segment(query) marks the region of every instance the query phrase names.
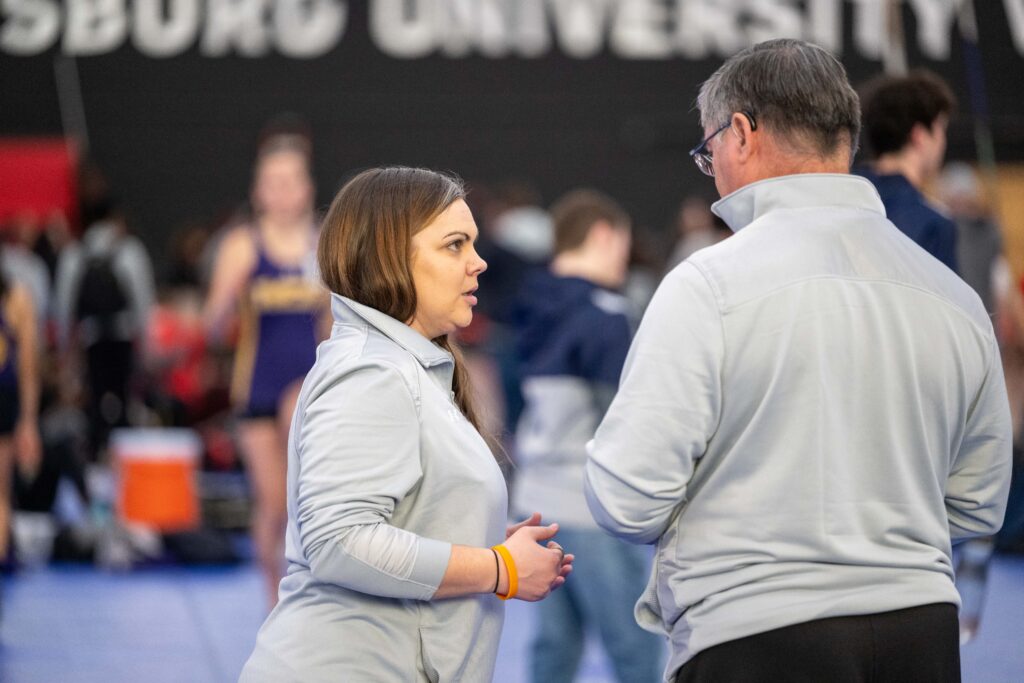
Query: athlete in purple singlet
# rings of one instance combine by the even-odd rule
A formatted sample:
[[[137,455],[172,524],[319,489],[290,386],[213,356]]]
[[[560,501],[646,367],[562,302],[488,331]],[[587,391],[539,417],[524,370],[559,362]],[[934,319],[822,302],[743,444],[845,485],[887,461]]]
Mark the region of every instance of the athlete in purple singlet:
[[[214,337],[222,335],[233,312],[239,313],[240,324],[232,391],[232,396],[239,419],[238,434],[253,493],[252,535],[258,559],[267,581],[269,605],[276,604],[278,583],[284,566],[283,542],[286,519],[286,461],[288,429],[301,381],[314,362],[320,318],[326,314],[327,294],[315,271],[316,230],[313,212],[314,188],[310,172],[308,139],[295,135],[278,135],[262,144],[256,162],[252,192],[254,220],[227,233],[218,252],[204,314],[207,328]]]

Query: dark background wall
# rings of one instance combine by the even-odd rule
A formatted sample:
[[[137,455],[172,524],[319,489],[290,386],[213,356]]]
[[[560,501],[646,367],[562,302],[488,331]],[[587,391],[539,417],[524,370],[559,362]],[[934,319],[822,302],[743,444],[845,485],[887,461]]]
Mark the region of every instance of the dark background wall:
[[[593,185],[621,199],[641,224],[663,231],[683,195],[695,193],[714,198],[713,182],[699,174],[685,153],[701,136],[693,103],[698,84],[722,62],[717,54],[694,60],[679,55],[666,59],[626,59],[614,53],[607,42],[592,58],[570,58],[556,43],[539,57],[444,56],[436,50],[419,59],[397,59],[386,55],[372,39],[366,2],[349,2],[345,34],[332,50],[314,59],[290,59],[273,50],[261,57],[204,56],[196,46],[167,59],[145,56],[128,41],[110,53],[64,61],[77,67],[91,156],[105,172],[130,213],[134,228],[154,251],[162,249],[173,230],[187,221],[205,221],[245,199],[255,142],[261,126],[282,110],[301,114],[312,126],[320,205],[327,205],[342,179],[354,169],[391,162],[450,169],[471,180],[494,181],[511,177],[533,178],[547,202],[571,186]],[[977,5],[981,52],[999,159],[1024,160],[1024,128],[1021,116],[1024,62],[1014,43],[1008,8],[1019,0],[981,0]],[[54,61],[71,59],[57,45],[39,54],[24,57],[0,52],[0,136],[60,135],[62,127]],[[948,59],[925,58],[917,38],[917,18],[909,6],[903,12],[909,65],[931,67],[950,80],[963,105],[950,130],[950,157],[970,160],[975,154],[963,54],[954,28]],[[863,3],[838,0],[842,13],[842,58],[855,84],[881,71],[881,63],[855,50],[854,23]],[[0,15],[0,31],[11,26],[12,17]],[[802,12],[809,3],[789,2]],[[738,22],[756,21],[740,13]]]

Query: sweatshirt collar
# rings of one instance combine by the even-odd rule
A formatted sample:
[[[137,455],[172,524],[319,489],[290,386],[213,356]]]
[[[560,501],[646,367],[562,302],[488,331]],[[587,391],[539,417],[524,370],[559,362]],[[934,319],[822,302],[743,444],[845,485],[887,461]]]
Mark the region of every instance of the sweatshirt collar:
[[[782,209],[816,208],[860,208],[885,215],[885,209],[875,187],[865,178],[848,174],[797,174],[770,178],[749,184],[719,200],[712,205],[712,211],[724,220],[734,232],[738,231],[769,212]]]
[[[331,307],[333,317],[336,323],[361,324],[369,324],[414,356],[426,369],[446,363],[454,363],[450,354],[409,326],[376,309],[359,303],[336,293],[331,293]]]

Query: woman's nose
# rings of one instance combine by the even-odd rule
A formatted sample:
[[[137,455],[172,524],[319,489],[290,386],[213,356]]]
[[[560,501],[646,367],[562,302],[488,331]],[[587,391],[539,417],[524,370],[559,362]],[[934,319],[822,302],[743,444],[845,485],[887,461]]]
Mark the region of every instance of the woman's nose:
[[[471,263],[470,273],[479,274],[483,272],[487,269],[488,265],[474,250],[474,259]]]

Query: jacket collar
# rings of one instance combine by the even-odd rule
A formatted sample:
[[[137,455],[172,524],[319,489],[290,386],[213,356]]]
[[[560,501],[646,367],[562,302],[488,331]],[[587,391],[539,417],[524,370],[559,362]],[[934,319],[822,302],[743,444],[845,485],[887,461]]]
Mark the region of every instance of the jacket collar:
[[[412,328],[380,311],[335,293],[331,293],[331,307],[333,317],[336,323],[361,324],[368,324],[379,331],[414,356],[426,368],[454,362],[450,354]]]
[[[848,174],[798,174],[770,178],[746,185],[714,203],[711,208],[713,212],[724,220],[735,233],[758,218],[774,210],[806,208],[858,208],[876,212],[885,215],[885,209],[875,187],[865,178]]]

